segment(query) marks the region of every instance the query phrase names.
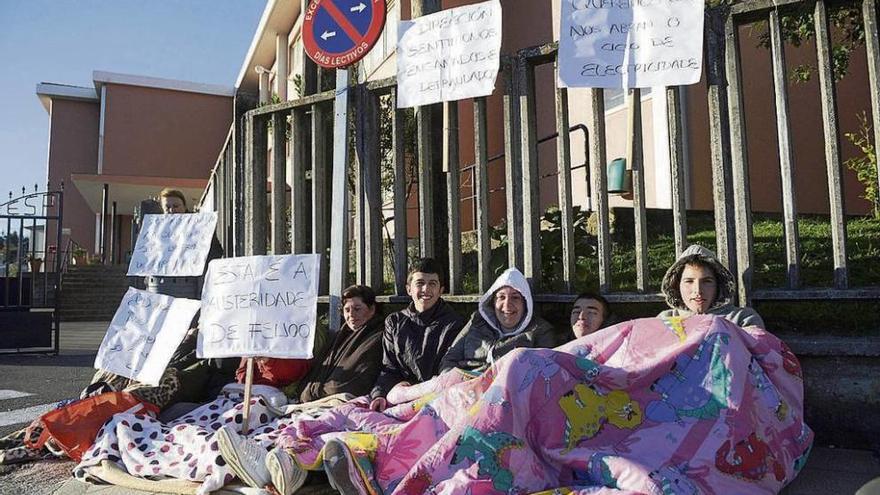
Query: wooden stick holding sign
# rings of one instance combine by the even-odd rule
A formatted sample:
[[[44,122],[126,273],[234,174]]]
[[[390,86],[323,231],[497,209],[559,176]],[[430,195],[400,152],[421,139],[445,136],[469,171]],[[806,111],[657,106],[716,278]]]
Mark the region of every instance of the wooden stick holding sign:
[[[253,380],[253,365],[254,358],[248,357],[246,363],[246,371],[244,389],[244,397],[243,420],[241,432],[242,435],[246,435],[249,431],[249,421],[250,405],[251,391]]]
[[[249,431],[250,400],[252,391],[254,358],[309,359],[313,357],[314,338],[317,310],[317,292],[319,280],[320,255],[259,256],[211,260],[206,276],[202,295],[197,348],[197,357],[204,358],[246,357],[246,364],[242,434]]]

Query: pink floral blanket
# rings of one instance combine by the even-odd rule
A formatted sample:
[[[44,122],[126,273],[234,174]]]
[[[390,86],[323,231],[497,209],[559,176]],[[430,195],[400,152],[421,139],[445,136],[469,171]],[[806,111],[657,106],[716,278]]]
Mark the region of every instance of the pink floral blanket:
[[[323,444],[330,438],[342,439],[357,459],[350,475],[361,481],[363,493],[403,494],[592,493],[694,494],[699,493],[777,493],[796,476],[806,460],[814,435],[803,421],[803,386],[799,362],[784,343],[758,327],[742,329],[721,318],[704,316],[685,319],[642,319],[622,323],[554,349],[516,349],[478,377],[454,371],[417,386],[394,389],[388,399],[396,405],[383,413],[367,411],[365,398],[351,402],[312,419],[294,419],[281,433],[275,443],[290,450],[300,465],[318,470],[323,464]]]

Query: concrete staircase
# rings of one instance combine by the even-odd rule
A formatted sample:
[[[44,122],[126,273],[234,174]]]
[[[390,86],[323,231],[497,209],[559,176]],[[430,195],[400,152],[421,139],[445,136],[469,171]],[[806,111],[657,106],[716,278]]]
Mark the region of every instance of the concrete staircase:
[[[62,279],[62,289],[60,311],[61,321],[110,321],[117,310],[119,304],[129,285],[135,281],[126,277],[127,266],[82,265],[84,266],[71,266]]]

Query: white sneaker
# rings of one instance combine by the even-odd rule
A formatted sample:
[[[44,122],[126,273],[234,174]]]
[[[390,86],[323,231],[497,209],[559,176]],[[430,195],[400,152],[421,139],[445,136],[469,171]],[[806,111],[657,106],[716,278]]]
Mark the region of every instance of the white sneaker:
[[[271,482],[280,495],[291,495],[305,483],[308,472],[301,467],[292,458],[283,448],[275,448],[268,453],[266,460],[266,466],[270,474]]]
[[[323,454],[323,464],[331,486],[344,495],[360,495],[364,490],[360,490],[361,483],[351,475],[357,470],[354,458],[348,447],[340,439],[332,439],[325,443]]]
[[[266,465],[267,451],[255,442],[240,435],[227,425],[222,427],[216,432],[219,448],[222,456],[236,475],[249,486],[256,488],[262,488],[270,483],[270,475]]]

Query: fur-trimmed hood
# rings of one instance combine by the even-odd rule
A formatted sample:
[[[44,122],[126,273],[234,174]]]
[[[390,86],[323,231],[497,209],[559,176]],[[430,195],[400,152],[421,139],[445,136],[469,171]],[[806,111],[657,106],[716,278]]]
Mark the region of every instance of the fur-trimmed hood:
[[[715,310],[732,304],[735,290],[735,279],[733,275],[717,258],[714,252],[700,245],[692,245],[683,251],[676,261],[669,268],[663,278],[661,288],[666,300],[667,305],[672,309],[687,310],[687,306],[681,296],[679,286],[684,267],[694,261],[700,261],[712,267],[715,273],[718,290],[717,297],[708,311]]]

